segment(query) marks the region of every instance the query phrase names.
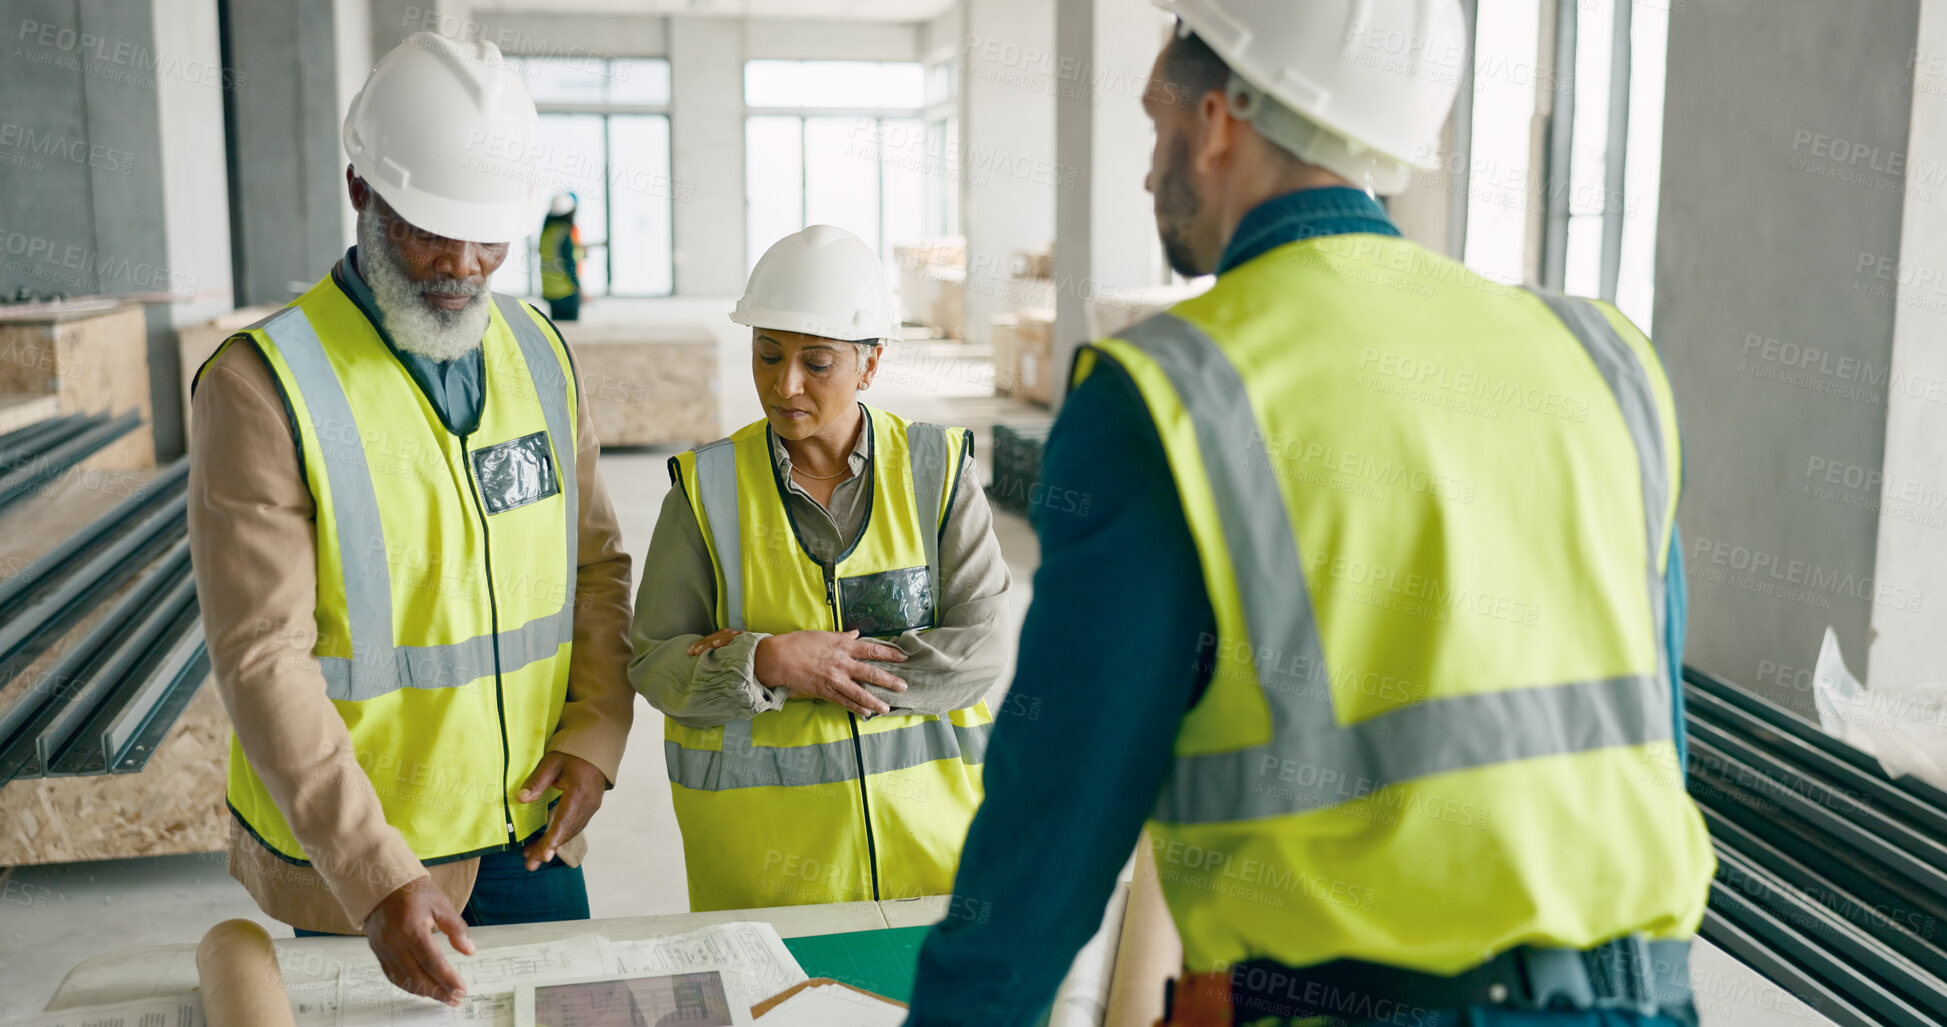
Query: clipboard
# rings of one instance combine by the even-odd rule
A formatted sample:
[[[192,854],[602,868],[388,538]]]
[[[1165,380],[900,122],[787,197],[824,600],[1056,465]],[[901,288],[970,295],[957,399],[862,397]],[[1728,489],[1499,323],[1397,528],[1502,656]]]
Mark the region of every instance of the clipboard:
[[[751,1007],[751,1013],[754,1019],[764,1016],[777,1006],[805,989],[818,986],[835,986],[878,1001],[890,1006],[903,1009],[909,1008],[908,1004],[831,978],[815,977],[798,983],[783,991]]]

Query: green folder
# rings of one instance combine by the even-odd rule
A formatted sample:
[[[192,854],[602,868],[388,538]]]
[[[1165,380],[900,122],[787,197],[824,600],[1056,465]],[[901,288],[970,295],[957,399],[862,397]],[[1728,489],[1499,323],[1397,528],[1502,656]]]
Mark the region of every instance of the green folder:
[[[809,977],[827,977],[902,1002],[910,1001],[920,946],[930,926],[918,926],[790,938],[783,941]]]

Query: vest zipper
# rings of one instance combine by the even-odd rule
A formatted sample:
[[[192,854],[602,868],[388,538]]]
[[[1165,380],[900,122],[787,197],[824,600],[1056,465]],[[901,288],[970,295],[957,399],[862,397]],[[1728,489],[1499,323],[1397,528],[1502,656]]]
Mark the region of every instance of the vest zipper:
[[[510,771],[510,750],[506,727],[502,673],[498,643],[498,617],[491,558],[490,533],[487,516],[474,475],[469,444],[470,434],[460,437],[469,490],[481,526],[486,586],[490,607],[490,628],[494,639],[495,699],[503,765],[500,787],[507,841],[510,847],[518,844],[515,823],[507,797],[507,783]]]
[[[871,822],[871,811],[866,784],[866,769],[857,716],[848,710],[847,715],[859,773],[858,784],[868,855],[868,864],[874,901],[880,900],[880,885],[876,854],[876,844]],[[835,630],[842,630],[842,620],[836,596],[835,581],[835,564],[823,565],[827,603],[831,611]]]

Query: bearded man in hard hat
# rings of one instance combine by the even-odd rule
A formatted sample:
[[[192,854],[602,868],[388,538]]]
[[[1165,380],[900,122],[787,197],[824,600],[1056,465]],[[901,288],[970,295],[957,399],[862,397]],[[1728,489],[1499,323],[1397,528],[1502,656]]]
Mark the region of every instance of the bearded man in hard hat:
[[[197,376],[191,444],[190,539],[216,680],[235,726],[227,798],[234,816],[229,868],[268,914],[305,932],[364,933],[395,985],[456,1003],[464,985],[434,940],[439,932],[470,953],[467,925],[587,918],[579,834],[615,776],[632,716],[626,677],[629,562],[595,464],[599,449],[565,343],[538,311],[486,288],[512,241],[526,236],[546,201],[531,182],[539,119],[522,83],[494,48],[417,32],[378,63],[344,121],[350,201],[358,211],[358,245],[292,304],[229,339]]]
[[[751,367],[765,416],[724,439],[670,459],[672,482],[646,558],[634,626],[633,685],[666,715],[666,753],[694,910],[909,898],[948,892],[968,823],[981,799],[981,766],[992,719],[984,701],[1004,658],[1000,635],[1008,576],[973,460],[971,432],[907,420],[857,399],[879,372],[883,342],[899,337],[889,280],[877,257],[856,235],[818,224],[779,241],[759,260],[731,319],[752,329]]]
[[[1167,0],[1179,20],[1143,103],[1157,130],[1147,182],[1168,259],[1182,275],[1217,274],[1211,290],[1081,351],[1043,462],[1044,485],[1092,495],[1087,518],[1041,517],[1041,562],[1008,703],[1034,702],[1038,717],[1001,717],[988,755],[987,802],[971,829],[948,917],[924,943],[909,1024],[1030,1024],[1089,935],[1145,822],[1155,871],[1184,954],[1165,1018],[1170,1024],[1635,1025],[1694,1023],[1686,948],[1703,915],[1714,863],[1703,823],[1679,775],[1680,572],[1672,535],[1680,466],[1671,390],[1647,337],[1609,305],[1500,286],[1403,239],[1371,194],[1402,190],[1413,158],[1432,157],[1466,52],[1458,0]]]

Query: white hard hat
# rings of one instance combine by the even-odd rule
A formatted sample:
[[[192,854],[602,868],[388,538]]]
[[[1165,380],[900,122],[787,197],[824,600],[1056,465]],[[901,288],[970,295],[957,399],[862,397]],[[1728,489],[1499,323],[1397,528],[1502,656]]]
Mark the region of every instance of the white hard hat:
[[[1466,28],[1458,0],[1155,0],[1222,58],[1241,82],[1229,90],[1233,112],[1252,121],[1263,135],[1304,159],[1385,193],[1404,189],[1412,166],[1438,167],[1438,140],[1467,67]]]
[[[493,243],[510,242],[530,234],[548,200],[533,169],[539,150],[539,116],[523,82],[491,42],[462,42],[423,31],[412,34],[380,60],[351,104],[344,123],[343,142],[353,168],[406,221],[427,232],[459,240]]]
[[[873,250],[853,233],[831,225],[812,225],[777,242],[759,259],[731,316],[733,322],[758,328],[804,333],[834,340],[859,342],[899,338],[899,326],[892,291],[884,269]]]
[[[574,194],[564,192],[554,196],[550,204],[549,213],[553,216],[562,216],[568,214],[576,209],[576,200]]]

